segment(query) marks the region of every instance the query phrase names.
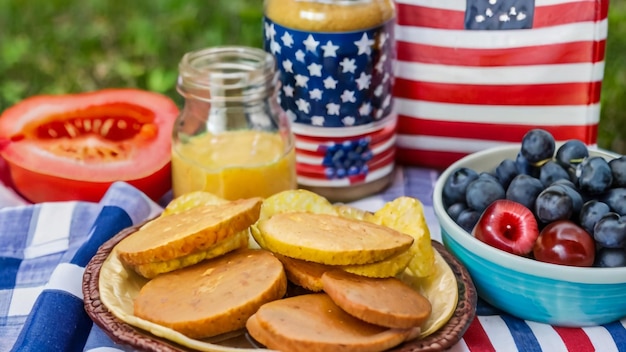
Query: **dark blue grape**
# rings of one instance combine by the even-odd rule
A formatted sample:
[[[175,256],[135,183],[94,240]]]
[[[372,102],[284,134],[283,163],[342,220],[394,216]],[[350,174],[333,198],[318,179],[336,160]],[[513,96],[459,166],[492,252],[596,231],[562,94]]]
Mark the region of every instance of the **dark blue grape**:
[[[447,214],[449,215],[452,220],[456,222],[460,213],[465,210],[468,209],[467,205],[463,202],[459,202],[453,204],[446,209]]]
[[[624,216],[626,215],[626,188],[612,188],[601,196],[602,201],[606,203],[610,207],[612,211]]]
[[[463,167],[454,170],[446,180],[443,187],[443,194],[442,194],[444,205],[448,206],[458,202],[465,202],[465,196],[467,187],[470,183],[478,178],[478,173],[472,169]]]
[[[478,221],[481,215],[481,213],[477,211],[468,208],[468,209],[462,211],[459,215],[457,219],[456,223],[467,232],[471,233],[474,227]]]
[[[556,153],[555,158],[556,162],[565,167],[578,165],[586,158],[590,155],[587,147],[582,141],[578,140],[569,140],[559,147]]]
[[[626,187],[626,156],[622,156],[619,158],[617,158],[610,161],[609,164],[613,177],[613,187]]]
[[[535,200],[539,194],[544,188],[543,184],[538,179],[528,175],[520,174],[513,179],[506,191],[505,197],[508,199],[522,204],[531,210],[534,211]]]
[[[546,187],[552,184],[556,181],[562,179],[570,180],[570,175],[562,166],[557,163],[553,161],[548,161],[540,167],[539,178],[542,183]]]
[[[552,184],[552,186],[557,187],[561,187],[567,194],[572,200],[572,214],[570,218],[575,221],[578,220],[578,217],[581,210],[584,202],[582,196],[579,192],[575,186],[571,185],[565,180],[559,180]]]
[[[538,175],[538,168],[533,165],[519,152],[516,157],[515,161],[519,173],[529,175],[535,177]]]
[[[579,214],[579,222],[582,228],[586,230],[592,236],[594,227],[598,220],[602,218],[606,214],[610,212],[610,208],[607,204],[600,201],[593,199],[595,200],[590,200],[584,203]]]
[[[471,208],[481,213],[493,202],[496,200],[505,198],[505,191],[501,184],[493,177],[484,176],[476,179],[467,186],[465,202]]]
[[[555,139],[550,133],[542,129],[532,129],[525,134],[522,140],[520,151],[521,153],[528,162],[535,165],[553,157],[555,150]]]
[[[492,173],[488,172],[480,172],[478,178],[499,183],[501,183],[500,182],[496,175]]]
[[[606,191],[611,187],[612,181],[612,173],[607,161],[603,157],[590,157],[584,160],[577,168],[578,180],[578,186],[581,191],[591,195],[600,194]]]
[[[626,250],[619,248],[600,248],[596,256],[596,262],[594,266],[601,267],[622,267],[626,266]]]
[[[535,214],[540,221],[544,223],[547,223],[558,220],[565,220],[570,218],[573,212],[573,201],[562,187],[553,186],[549,186],[542,191],[537,197],[535,204]]]
[[[626,222],[624,222],[622,217],[618,214],[610,211],[597,221],[594,227],[593,234],[595,240],[597,244],[605,248],[619,248],[624,249],[626,242]]]
[[[566,179],[558,179],[552,184],[558,184],[567,186],[577,190],[577,187],[575,183],[570,180]]]
[[[504,188],[507,188],[514,177],[518,175],[519,173],[516,162],[511,159],[504,159],[496,168],[495,172],[496,176],[501,184],[502,184]]]

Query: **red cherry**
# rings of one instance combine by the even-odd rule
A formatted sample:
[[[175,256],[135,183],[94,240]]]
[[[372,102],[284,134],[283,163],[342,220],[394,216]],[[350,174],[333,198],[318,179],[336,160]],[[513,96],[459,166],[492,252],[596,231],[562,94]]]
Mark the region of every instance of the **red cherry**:
[[[540,235],[535,244],[533,251],[535,259],[539,261],[563,265],[586,267],[592,266],[595,258],[595,243],[593,239],[584,229],[572,222],[567,220],[559,220],[549,224],[541,231]]]
[[[490,205],[485,210],[475,226],[472,233],[474,237],[496,248],[518,255],[526,255],[530,253],[539,234],[538,225],[533,213],[528,208],[521,204],[510,200],[501,199],[495,201]]]

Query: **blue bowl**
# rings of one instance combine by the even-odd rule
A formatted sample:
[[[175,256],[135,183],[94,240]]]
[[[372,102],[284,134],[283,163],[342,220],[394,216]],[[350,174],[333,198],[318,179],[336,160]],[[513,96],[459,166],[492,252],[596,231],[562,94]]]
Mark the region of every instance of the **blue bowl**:
[[[523,319],[560,326],[579,327],[605,324],[626,317],[626,268],[582,268],[545,263],[514,255],[495,248],[478,240],[455,223],[446,213],[442,201],[442,190],[446,178],[458,167],[468,167],[478,171],[492,171],[505,158],[515,158],[519,149],[519,145],[509,145],[489,149],[466,156],[452,165],[443,172],[437,181],[434,190],[434,210],[440,224],[443,245],[465,265],[473,280],[480,297],[494,306],[510,314]],[[591,150],[590,154],[612,159],[615,155],[607,152]]]

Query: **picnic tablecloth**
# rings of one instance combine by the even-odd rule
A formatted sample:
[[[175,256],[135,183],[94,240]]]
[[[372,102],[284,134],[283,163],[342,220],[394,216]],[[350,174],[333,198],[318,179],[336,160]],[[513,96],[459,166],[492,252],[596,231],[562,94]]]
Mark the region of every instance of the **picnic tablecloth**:
[[[121,230],[158,214],[162,207],[128,184],[119,182],[112,185],[99,203],[74,201],[27,204],[8,188],[0,189],[0,351],[80,351],[103,352],[130,351],[131,347],[116,345],[84,312],[81,287],[83,270],[100,245]],[[522,320],[503,313],[479,300],[476,317],[461,340],[450,350],[455,351],[545,351],[553,352],[626,351],[626,319],[601,326],[581,328],[563,328]],[[423,201],[425,214],[433,239],[441,241],[440,229],[432,207],[432,190],[439,173],[434,170],[416,167],[398,167],[392,185],[383,192],[350,204],[366,210],[375,211],[386,202],[403,195],[415,197]]]

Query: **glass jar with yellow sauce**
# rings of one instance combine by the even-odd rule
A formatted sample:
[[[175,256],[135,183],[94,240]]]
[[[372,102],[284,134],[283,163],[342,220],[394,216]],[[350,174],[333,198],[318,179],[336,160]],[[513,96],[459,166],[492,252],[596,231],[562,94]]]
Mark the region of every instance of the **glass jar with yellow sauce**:
[[[281,106],[291,121],[297,147],[297,176],[300,187],[309,189],[334,201],[352,201],[380,191],[390,183],[395,165],[395,147],[397,117],[393,104],[393,62],[395,58],[394,26],[395,22],[395,8],[392,0],[264,0],[264,48],[275,57],[281,83],[278,95]]]
[[[223,46],[186,53],[179,64],[178,92],[184,99],[184,105],[174,127],[172,147],[172,171],[173,193],[175,197],[194,191],[207,191],[229,200],[258,196],[266,197],[284,190],[296,188],[295,155],[295,144],[289,121],[276,100],[276,89],[280,86],[276,78],[274,58],[263,50],[257,48],[234,46]]]

